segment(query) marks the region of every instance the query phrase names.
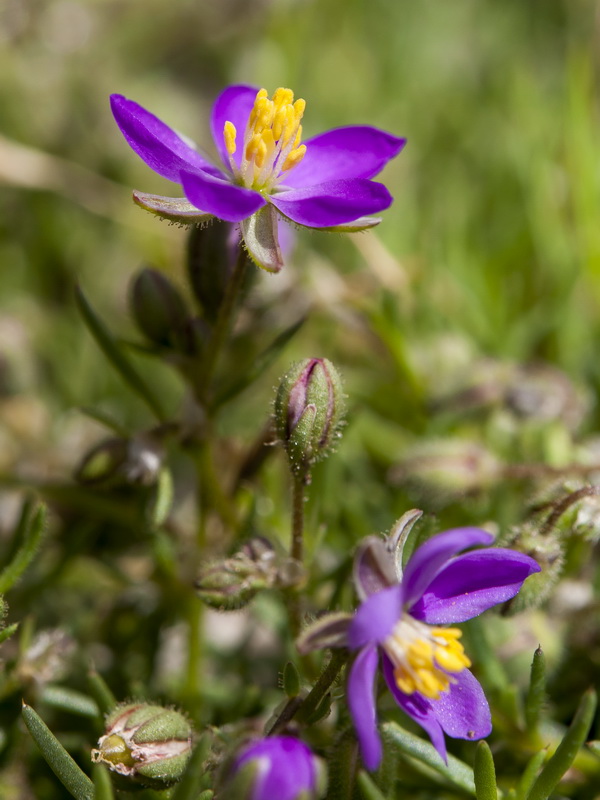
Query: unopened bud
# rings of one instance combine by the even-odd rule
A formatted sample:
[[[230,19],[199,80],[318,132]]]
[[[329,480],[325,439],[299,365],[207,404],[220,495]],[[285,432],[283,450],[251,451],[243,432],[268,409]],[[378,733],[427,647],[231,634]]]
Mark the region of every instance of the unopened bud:
[[[312,465],[328,453],[340,435],[340,428],[345,410],[345,403],[341,377],[331,362],[326,359],[308,359],[294,365],[280,381],[275,401],[274,412],[277,433],[285,448],[293,471],[300,475],[307,475]]]
[[[295,585],[303,580],[304,575],[301,566],[287,557],[281,557],[267,540],[261,537],[255,537],[243,546],[242,549],[229,558],[207,565],[202,571],[195,583],[198,594],[204,603],[218,610],[231,610],[238,609],[248,604],[259,591],[270,588]]]
[[[561,575],[564,562],[564,543],[556,530],[546,531],[542,524],[541,529],[530,523],[514,529],[507,543],[510,547],[518,550],[534,558],[541,567],[541,571],[530,575],[523,585],[518,595],[507,602],[503,608],[503,612],[507,614],[513,614],[529,608],[537,608],[546,600],[557,583]]]
[[[476,493],[492,485],[501,475],[502,467],[493,454],[477,442],[458,439],[447,439],[416,445],[390,472],[390,479],[393,483],[408,486],[418,497],[425,496],[428,501],[440,506],[458,497]]]
[[[326,778],[322,763],[303,742],[288,736],[273,736],[246,745],[236,756],[225,779],[224,785],[218,796],[224,800],[318,800],[326,791]]]
[[[171,282],[159,271],[149,268],[145,268],[138,274],[133,283],[130,296],[130,305],[131,311],[140,330],[155,345],[171,346],[178,341],[179,332],[188,316],[188,311],[184,300],[179,292]]]
[[[215,221],[204,227],[195,227],[191,229],[188,240],[187,266],[190,283],[195,296],[201,307],[204,316],[211,324],[216,321],[239,250],[240,244],[239,226],[220,221]]]
[[[99,740],[97,749],[92,750],[92,762],[105,764],[109,769],[138,783],[156,789],[164,789],[174,783],[181,777],[192,749],[192,730],[190,724],[183,714],[175,710],[142,703],[119,705],[106,719],[106,732]]]
[[[75,472],[75,477],[80,483],[96,486],[109,486],[129,484],[149,486],[156,482],[164,459],[164,453],[160,443],[148,435],[141,434],[130,439],[115,437],[104,440],[92,448],[84,457]]]

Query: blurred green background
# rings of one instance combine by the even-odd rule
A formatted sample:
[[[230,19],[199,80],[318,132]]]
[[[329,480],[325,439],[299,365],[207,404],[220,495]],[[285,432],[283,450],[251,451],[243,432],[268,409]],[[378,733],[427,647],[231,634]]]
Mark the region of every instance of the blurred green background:
[[[186,232],[157,221],[130,202],[132,188],[169,195],[174,187],[150,171],[126,145],[110,114],[108,98],[114,91],[135,100],[210,151],[210,106],[222,87],[237,82],[290,87],[307,101],[304,136],[347,124],[371,124],[408,138],[408,145],[380,176],[396,199],[376,231],[347,237],[298,230],[293,254],[279,276],[257,274],[242,331],[260,318],[255,351],[294,319],[310,314],[298,337],[262,380],[227,408],[219,432],[233,443],[222,459],[247,447],[270,414],[274,383],[293,358],[328,357],[345,376],[350,420],[337,453],[315,472],[309,507],[309,551],[324,543],[326,568],[347,557],[360,537],[386,528],[413,503],[438,516],[436,526],[492,520],[502,533],[523,519],[534,488],[522,477],[547,477],[567,464],[598,462],[598,407],[594,400],[600,387],[600,167],[598,90],[600,10],[593,0],[237,0],[203,1],[3,0],[0,6],[0,474],[0,528],[12,532],[18,499],[13,486],[67,485],[82,454],[101,438],[104,429],[77,410],[91,404],[115,416],[129,432],[143,430],[153,421],[142,404],[125,389],[81,324],[72,293],[77,281],[118,337],[139,341],[128,308],[129,282],[141,265],[153,265],[185,289]],[[89,502],[95,516],[92,523],[61,507],[51,530],[49,557],[9,604],[16,622],[32,608],[42,626],[65,624],[80,641],[93,642],[98,616],[116,614],[104,645],[118,654],[133,640],[124,666],[93,646],[125,697],[150,680],[156,693],[171,685],[149,660],[163,629],[175,622],[167,583],[148,599],[147,575],[125,563],[129,518],[119,519],[119,507]],[[245,499],[255,506],[249,528],[287,540],[287,483],[278,454]],[[576,671],[568,670],[574,694],[554,693],[565,720],[600,663],[598,634],[576,643]],[[133,355],[173,415],[179,415],[185,393],[180,377],[167,365]],[[216,721],[232,717],[240,700],[214,695]],[[577,580],[588,551],[579,546],[566,559]],[[189,475],[180,463],[175,469],[181,498],[191,494]],[[540,617],[525,641],[525,664],[539,638]],[[145,547],[138,530],[130,535],[134,555]],[[128,586],[127,616],[114,598]],[[269,684],[278,653],[258,681]],[[184,531],[193,514],[185,505],[180,521]],[[264,701],[246,700],[251,711],[264,711]],[[530,474],[510,469],[522,464],[537,465]],[[42,590],[55,582],[51,603]]]

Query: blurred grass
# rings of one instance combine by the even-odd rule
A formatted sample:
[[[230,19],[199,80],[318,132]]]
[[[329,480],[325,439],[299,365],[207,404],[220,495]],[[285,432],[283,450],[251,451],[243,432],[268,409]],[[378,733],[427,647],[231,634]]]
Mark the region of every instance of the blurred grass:
[[[136,338],[127,307],[128,281],[141,264],[157,265],[182,287],[186,232],[159,223],[130,202],[131,188],[168,194],[172,187],[149,170],[128,148],[109,114],[108,95],[115,91],[133,98],[210,151],[208,118],[213,97],[228,83],[243,81],[273,89],[287,84],[307,100],[305,136],[344,124],[373,124],[409,138],[407,148],[382,174],[396,201],[375,233],[351,238],[298,231],[295,253],[279,277],[258,275],[250,306],[277,331],[310,309],[310,319],[290,349],[262,381],[232,403],[220,425],[239,450],[252,439],[269,414],[273,383],[294,357],[321,356],[332,359],[344,374],[352,412],[338,453],[315,471],[309,506],[309,553],[320,540],[330,560],[349,554],[360,536],[390,527],[396,517],[419,499],[447,525],[495,520],[504,530],[521,518],[531,490],[519,484],[492,485],[487,493],[446,501],[393,482],[389,470],[415,443],[453,436],[472,437],[512,460],[544,461],[559,448],[570,460],[576,443],[542,427],[524,432],[500,410],[431,414],[431,400],[468,376],[477,384],[486,357],[506,364],[545,361],[560,367],[589,400],[582,433],[598,430],[600,281],[600,169],[598,141],[599,15],[593,0],[455,0],[451,3],[431,0],[236,0],[166,3],[155,0],[3,0],[0,13],[0,472],[67,481],[84,450],[98,439],[101,429],[73,409],[92,403],[112,413],[131,431],[150,425],[150,419],[103,360],[76,314],[73,289],[77,280],[115,332],[127,339]],[[130,581],[133,567],[117,554],[117,542],[129,535],[140,572],[150,576],[135,510],[116,527],[100,512],[96,528],[71,509],[59,523],[48,560],[53,571],[36,573],[22,593],[43,626],[59,625],[83,599],[68,625],[84,643],[132,653],[124,668],[115,672],[125,696],[146,681],[162,686],[149,655],[178,614],[164,602],[174,590],[162,574],[149,583]],[[287,539],[286,484],[277,455],[263,472],[253,525],[276,539]],[[139,357],[135,361],[176,410],[181,401],[182,383],[168,368]],[[0,503],[3,530],[14,513],[14,496],[8,492]],[[55,583],[54,605],[48,605],[38,583],[50,574]],[[215,717],[230,720],[237,702],[224,697]],[[174,457],[175,471],[190,492],[185,458]],[[593,651],[576,691],[592,676],[598,644]],[[103,612],[108,620],[98,633],[93,624]],[[565,703],[566,714],[578,703],[574,693]]]

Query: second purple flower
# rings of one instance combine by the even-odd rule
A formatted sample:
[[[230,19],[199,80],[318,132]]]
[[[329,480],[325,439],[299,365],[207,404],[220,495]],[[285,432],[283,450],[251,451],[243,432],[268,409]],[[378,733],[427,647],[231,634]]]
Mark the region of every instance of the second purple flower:
[[[466,527],[449,530],[433,537],[414,552],[400,576],[394,541],[370,537],[360,547],[355,558],[354,577],[357,592],[362,602],[354,616],[338,613],[317,621],[304,632],[298,642],[299,651],[305,652],[322,647],[346,647],[357,653],[348,676],[347,699],[365,765],[372,770],[378,767],[383,754],[377,726],[374,683],[379,667],[389,689],[400,708],[426,731],[443,759],[447,758],[444,734],[457,738],[476,740],[486,737],[491,731],[490,710],[481,686],[468,668],[471,664],[460,642],[461,630],[446,625],[468,620],[488,609],[515,596],[528,576],[541,570],[535,559],[514,550],[489,546],[463,553],[467,548],[492,544],[493,536],[480,528]],[[409,525],[420,514],[413,513]]]

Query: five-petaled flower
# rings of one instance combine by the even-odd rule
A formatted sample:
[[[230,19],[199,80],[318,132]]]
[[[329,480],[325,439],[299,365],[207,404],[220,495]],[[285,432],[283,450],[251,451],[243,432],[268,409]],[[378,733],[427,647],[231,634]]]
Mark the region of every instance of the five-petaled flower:
[[[379,223],[379,218],[370,216],[387,208],[393,199],[384,185],[371,180],[404,146],[405,140],[370,126],[341,127],[316,136],[302,144],[302,118],[306,102],[300,98],[294,102],[292,90],[279,88],[269,100],[266,90],[244,85],[235,85],[223,90],[212,109],[211,130],[222,164],[217,166],[162,121],[138,104],[120,95],[111,95],[111,107],[118,126],[132,149],[159,175],[182,185],[185,198],[165,197],[134,192],[134,200],[149,211],[178,222],[199,223],[215,218],[239,224],[248,252],[258,265],[269,271],[278,271],[283,264],[277,236],[277,216],[302,226],[327,230],[361,230]]]
[[[478,528],[467,527],[449,530],[433,537],[417,549],[407,563],[403,575],[399,575],[401,557],[394,558],[395,541],[369,537],[357,551],[353,578],[362,601],[355,615],[333,614],[314,623],[299,637],[298,646],[302,653],[321,647],[344,646],[357,653],[347,683],[347,700],[359,741],[363,760],[368,769],[376,769],[381,761],[382,749],[377,727],[374,682],[380,664],[386,684],[400,708],[424,728],[441,757],[447,760],[444,733],[452,737],[475,740],[486,737],[491,731],[490,710],[481,686],[469,670],[470,662],[459,641],[461,630],[445,625],[471,619],[491,607],[515,596],[528,576],[541,570],[535,559],[514,550],[496,547],[485,547],[462,554],[466,548],[491,544],[494,536]],[[410,525],[421,513],[415,511],[409,519]]]

